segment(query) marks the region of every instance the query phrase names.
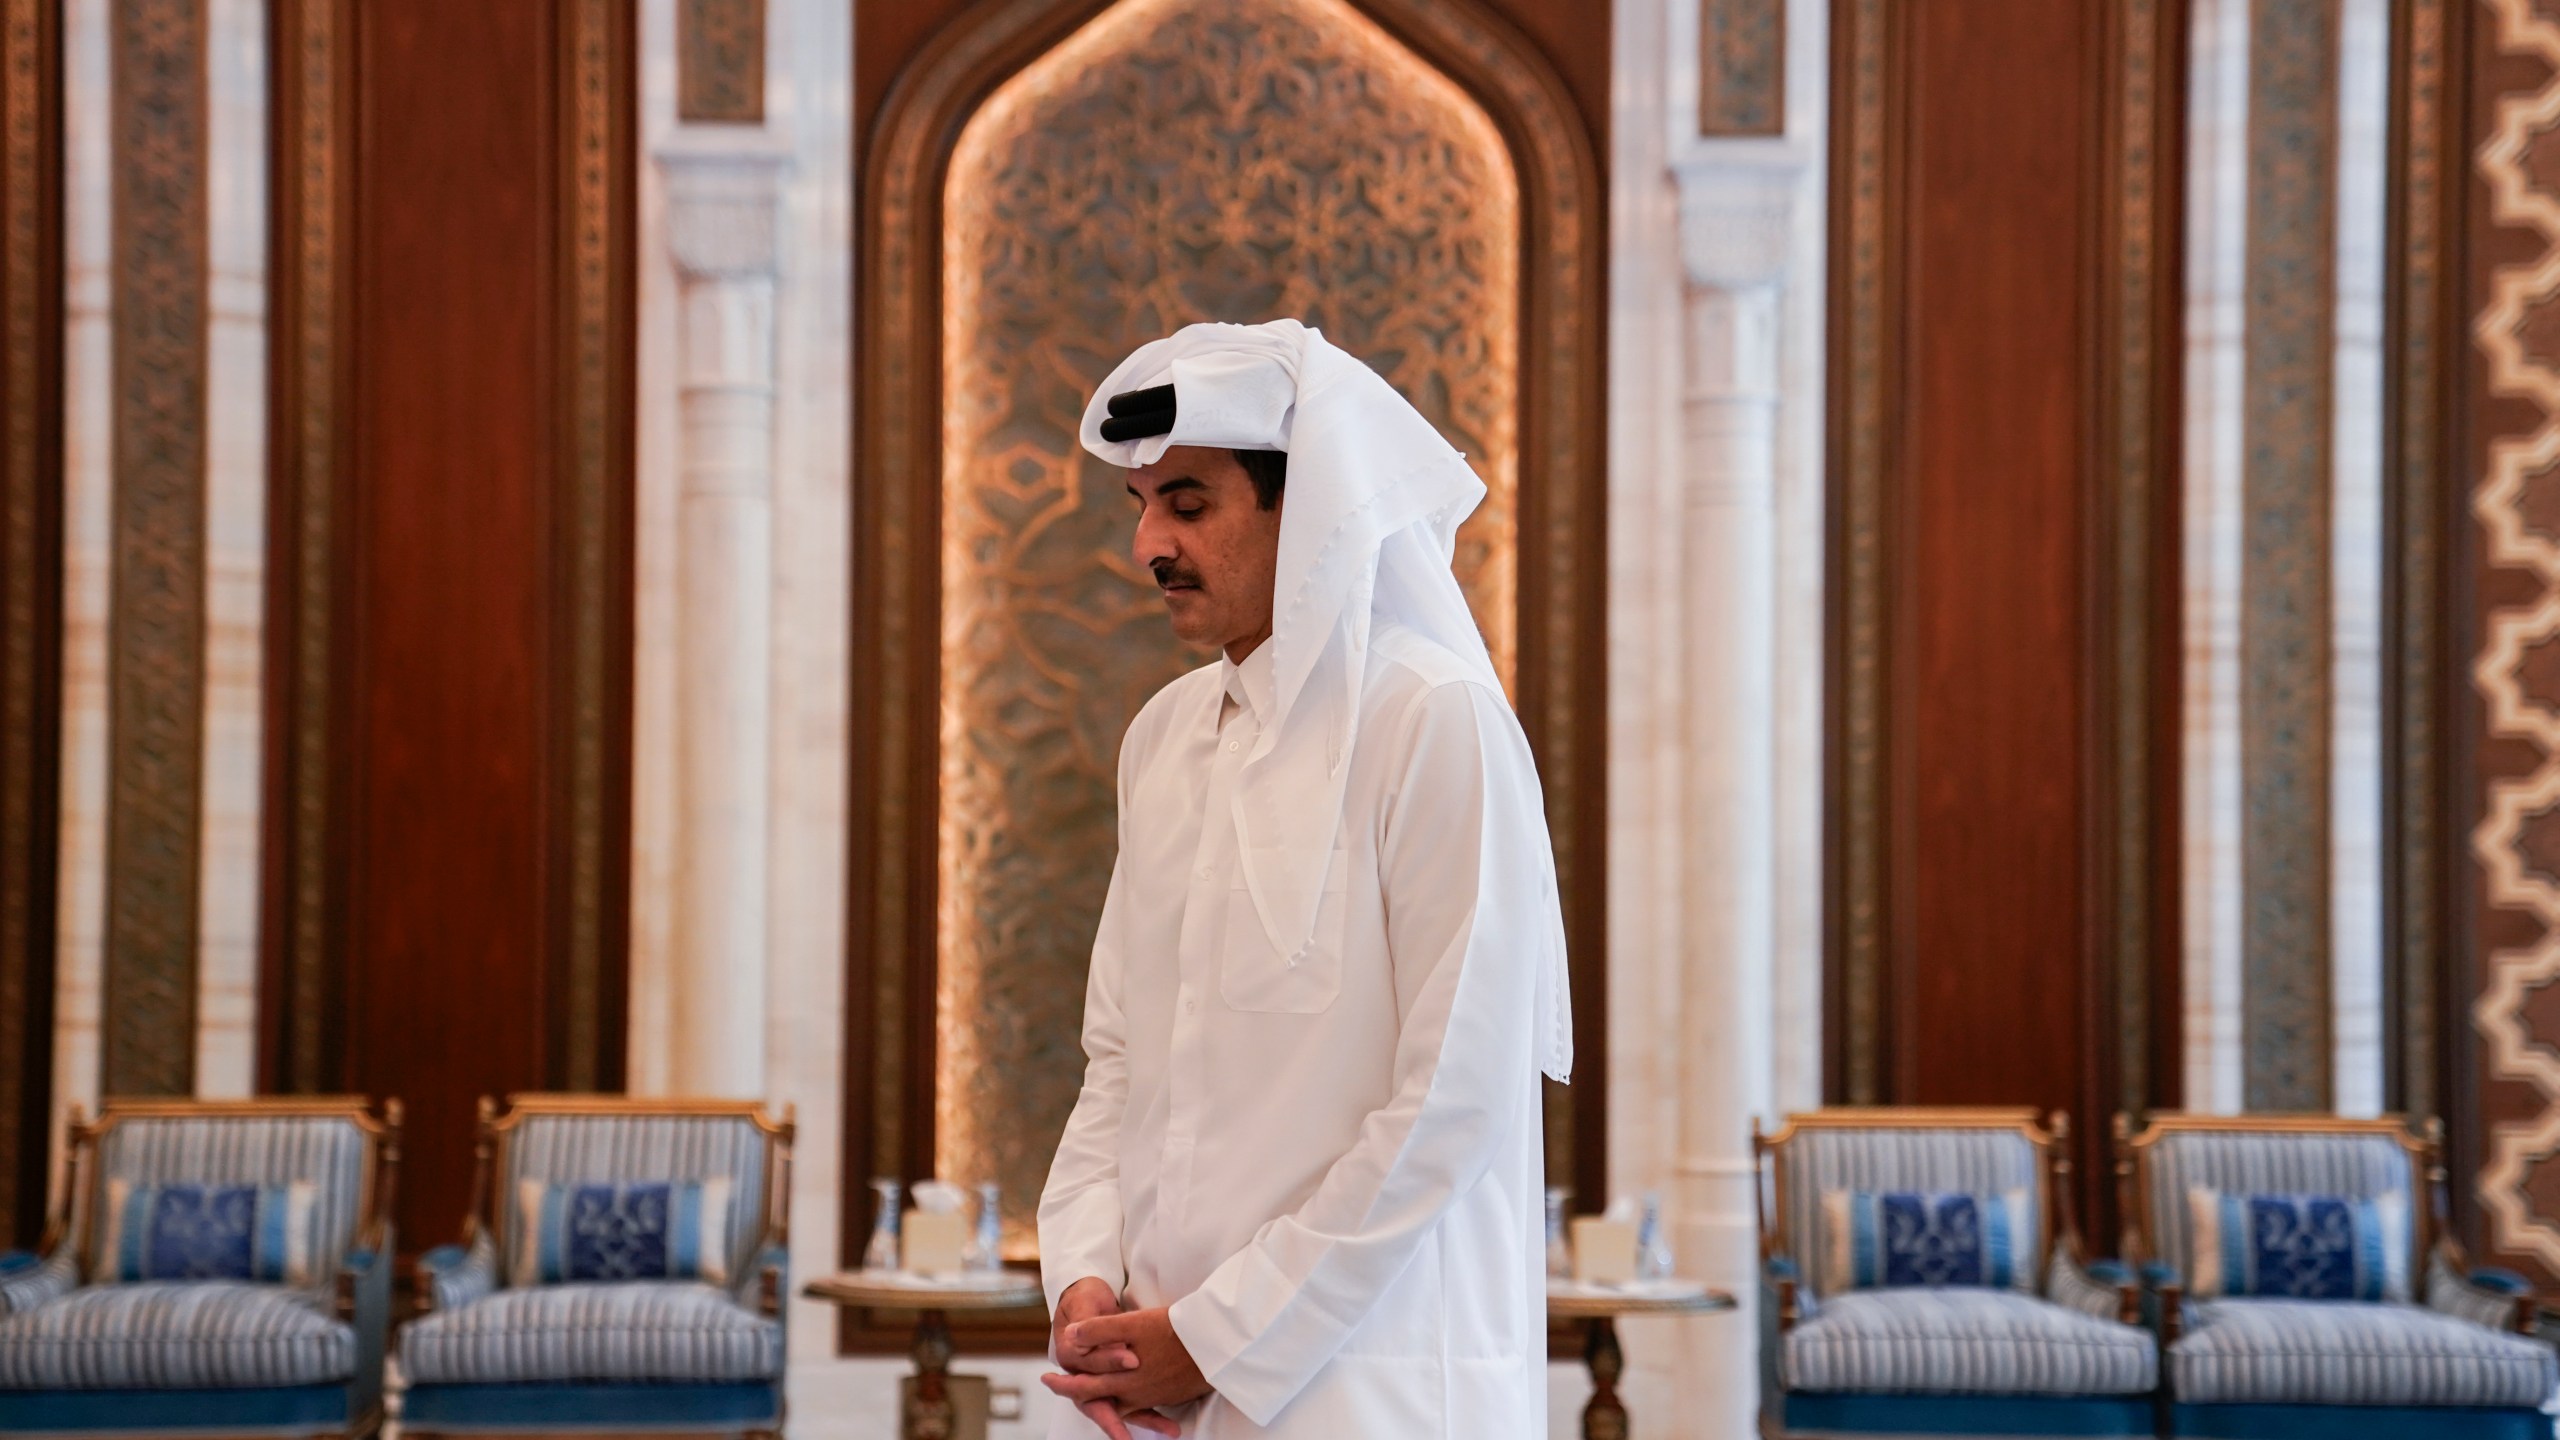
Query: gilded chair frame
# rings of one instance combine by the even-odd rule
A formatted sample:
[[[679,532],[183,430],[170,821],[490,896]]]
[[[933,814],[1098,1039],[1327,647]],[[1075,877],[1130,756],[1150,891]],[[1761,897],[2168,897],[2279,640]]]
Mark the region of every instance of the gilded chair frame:
[[[68,1114],[62,1187],[39,1244],[40,1255],[49,1262],[66,1243],[81,1247],[74,1257],[81,1285],[93,1282],[100,1183],[97,1155],[103,1140],[126,1121],[142,1119],[287,1118],[299,1117],[338,1119],[354,1124],[366,1141],[355,1214],[360,1218],[349,1248],[373,1253],[376,1265],[388,1265],[404,1113],[400,1099],[386,1098],[377,1113],[366,1096],[340,1095],[210,1099],[107,1097],[94,1121],[75,1105]],[[336,1269],[331,1311],[340,1322],[357,1323],[358,1275],[342,1263]],[[349,1415],[346,1430],[324,1433],[313,1440],[377,1434],[382,1421],[378,1389],[368,1411]]]
[[[2414,1297],[2423,1295],[2429,1260],[2440,1252],[2458,1273],[2468,1273],[2468,1261],[2450,1231],[2441,1121],[2429,1116],[2413,1130],[2404,1116],[2394,1113],[2368,1119],[2309,1113],[2218,1115],[2154,1112],[2137,1132],[2129,1115],[2119,1113],[2112,1123],[2119,1205],[2126,1229],[2122,1241],[2125,1261],[2137,1270],[2158,1259],[2151,1251],[2154,1232],[2148,1169],[2151,1154],[2163,1140],[2174,1134],[2223,1133],[2379,1136],[2396,1142],[2410,1162],[2413,1179],[2426,1190],[2425,1203],[2412,1196],[2409,1274]],[[2184,1273],[2177,1283],[2158,1286],[2164,1345],[2179,1338]],[[2533,1333],[2536,1304],[2531,1296],[2520,1296],[2509,1326],[2518,1334]]]
[[[498,1190],[515,1132],[532,1117],[568,1117],[742,1119],[751,1123],[764,1139],[765,1210],[761,1232],[740,1262],[758,1267],[757,1310],[768,1319],[782,1318],[784,1274],[761,1258],[774,1247],[788,1245],[791,1152],[796,1135],[796,1107],[786,1104],[778,1119],[759,1101],[713,1098],[636,1098],[588,1093],[527,1092],[508,1095],[503,1106],[493,1096],[480,1098],[474,1177],[460,1246],[466,1253],[486,1234],[495,1244],[505,1236],[504,1197]],[[619,1436],[633,1432],[631,1423],[610,1421],[564,1425],[554,1418],[510,1422],[493,1415],[470,1421],[417,1421],[404,1425],[404,1433],[420,1440],[471,1434]],[[775,1415],[746,1423],[714,1422],[698,1431],[692,1423],[653,1426],[651,1433],[714,1433],[754,1440],[773,1440],[781,1434],[781,1381],[772,1382]],[[435,1292],[427,1256],[418,1261],[417,1315],[432,1312]],[[624,1397],[650,1387],[617,1382],[596,1388]],[[560,1387],[506,1383],[484,1388],[537,1392]]]
[[[2078,1261],[2085,1260],[2071,1204],[2070,1120],[2066,1112],[2053,1111],[2048,1124],[2030,1107],[1841,1107],[1786,1115],[1776,1131],[1764,1133],[1755,1117],[1752,1128],[1755,1170],[1753,1194],[1763,1268],[1775,1261],[1795,1262],[1786,1214],[1788,1146],[1799,1134],[1816,1130],[1953,1129],[2017,1133],[2044,1157],[2038,1172],[2038,1214],[2045,1218],[2037,1262],[2039,1286],[2059,1253]],[[1776,1282],[1780,1333],[1790,1330],[1801,1317],[1799,1278],[1780,1278]],[[2138,1316],[2138,1299],[2128,1291],[2121,1319],[2133,1324]]]
[[[710,1098],[636,1098],[586,1093],[527,1092],[508,1095],[503,1108],[493,1096],[480,1098],[475,1168],[461,1244],[466,1251],[485,1233],[497,1241],[505,1236],[504,1196],[497,1193],[497,1177],[506,1173],[507,1151],[516,1130],[531,1116],[734,1118],[748,1120],[764,1138],[765,1211],[762,1230],[745,1258],[750,1261],[770,1247],[788,1245],[791,1158],[796,1135],[796,1106],[786,1104],[778,1119],[759,1101]],[[779,1317],[782,1311],[781,1276],[767,1269],[760,1284],[759,1309],[766,1317]],[[433,1285],[421,1282],[418,1287],[420,1314],[432,1308]]]
[[[380,1252],[388,1235],[395,1198],[403,1108],[398,1098],[386,1099],[378,1117],[365,1096],[268,1096],[242,1099],[179,1099],[155,1097],[108,1097],[102,1101],[98,1118],[89,1121],[75,1105],[68,1119],[63,1191],[39,1247],[47,1258],[76,1234],[82,1250],[77,1257],[82,1283],[89,1283],[95,1273],[99,1192],[95,1171],[99,1145],[123,1122],[134,1119],[261,1118],[313,1117],[343,1119],[355,1125],[367,1138],[356,1213],[362,1218],[352,1247]],[[339,1319],[351,1318],[353,1299],[351,1275],[341,1268],[338,1281]]]

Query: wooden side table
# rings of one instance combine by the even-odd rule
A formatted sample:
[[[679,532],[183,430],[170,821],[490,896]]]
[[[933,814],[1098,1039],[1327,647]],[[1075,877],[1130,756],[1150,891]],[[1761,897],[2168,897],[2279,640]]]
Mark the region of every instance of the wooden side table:
[[[1580,1321],[1585,1329],[1585,1359],[1593,1381],[1593,1395],[1583,1411],[1583,1440],[1629,1440],[1629,1416],[1615,1388],[1623,1369],[1623,1358],[1613,1324],[1621,1316],[1690,1315],[1734,1310],[1737,1302],[1730,1293],[1697,1286],[1658,1284],[1620,1289],[1551,1281],[1548,1293],[1549,1319]]]
[[[949,1390],[951,1347],[948,1312],[1045,1309],[1046,1296],[1034,1272],[1005,1271],[967,1277],[965,1281],[935,1282],[893,1272],[857,1271],[826,1276],[809,1282],[803,1294],[841,1307],[913,1312],[917,1320],[911,1353],[916,1363],[916,1386],[901,1419],[900,1440],[951,1440],[955,1414]]]

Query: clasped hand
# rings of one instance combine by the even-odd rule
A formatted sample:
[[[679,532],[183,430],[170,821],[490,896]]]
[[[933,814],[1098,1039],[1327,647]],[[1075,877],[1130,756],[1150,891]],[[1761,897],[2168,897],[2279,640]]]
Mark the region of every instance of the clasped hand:
[[[1043,1376],[1045,1386],[1068,1400],[1112,1440],[1131,1440],[1130,1427],[1177,1436],[1181,1426],[1161,1409],[1199,1398],[1210,1389],[1172,1326],[1165,1307],[1127,1311],[1105,1282],[1088,1276],[1062,1293],[1053,1324],[1053,1348],[1064,1373]]]

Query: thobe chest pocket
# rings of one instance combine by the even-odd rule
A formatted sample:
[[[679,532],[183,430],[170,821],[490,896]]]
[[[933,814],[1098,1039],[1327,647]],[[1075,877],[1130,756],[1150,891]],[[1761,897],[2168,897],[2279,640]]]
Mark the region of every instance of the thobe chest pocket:
[[[1348,854],[1336,847],[1327,866],[1312,943],[1306,954],[1294,960],[1270,942],[1239,866],[1228,897],[1220,981],[1221,995],[1230,1008],[1244,1012],[1315,1013],[1330,1008],[1341,987],[1346,929]]]

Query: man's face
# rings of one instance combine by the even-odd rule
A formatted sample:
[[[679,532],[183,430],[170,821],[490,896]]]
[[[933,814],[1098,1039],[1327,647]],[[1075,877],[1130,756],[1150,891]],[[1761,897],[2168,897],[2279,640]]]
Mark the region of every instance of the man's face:
[[[1174,445],[1155,463],[1129,472],[1128,489],[1139,505],[1132,549],[1132,560],[1155,575],[1177,635],[1188,643],[1219,646],[1238,660],[1271,633],[1278,542],[1283,502],[1266,511],[1259,506],[1252,482],[1230,451],[1213,448]]]

